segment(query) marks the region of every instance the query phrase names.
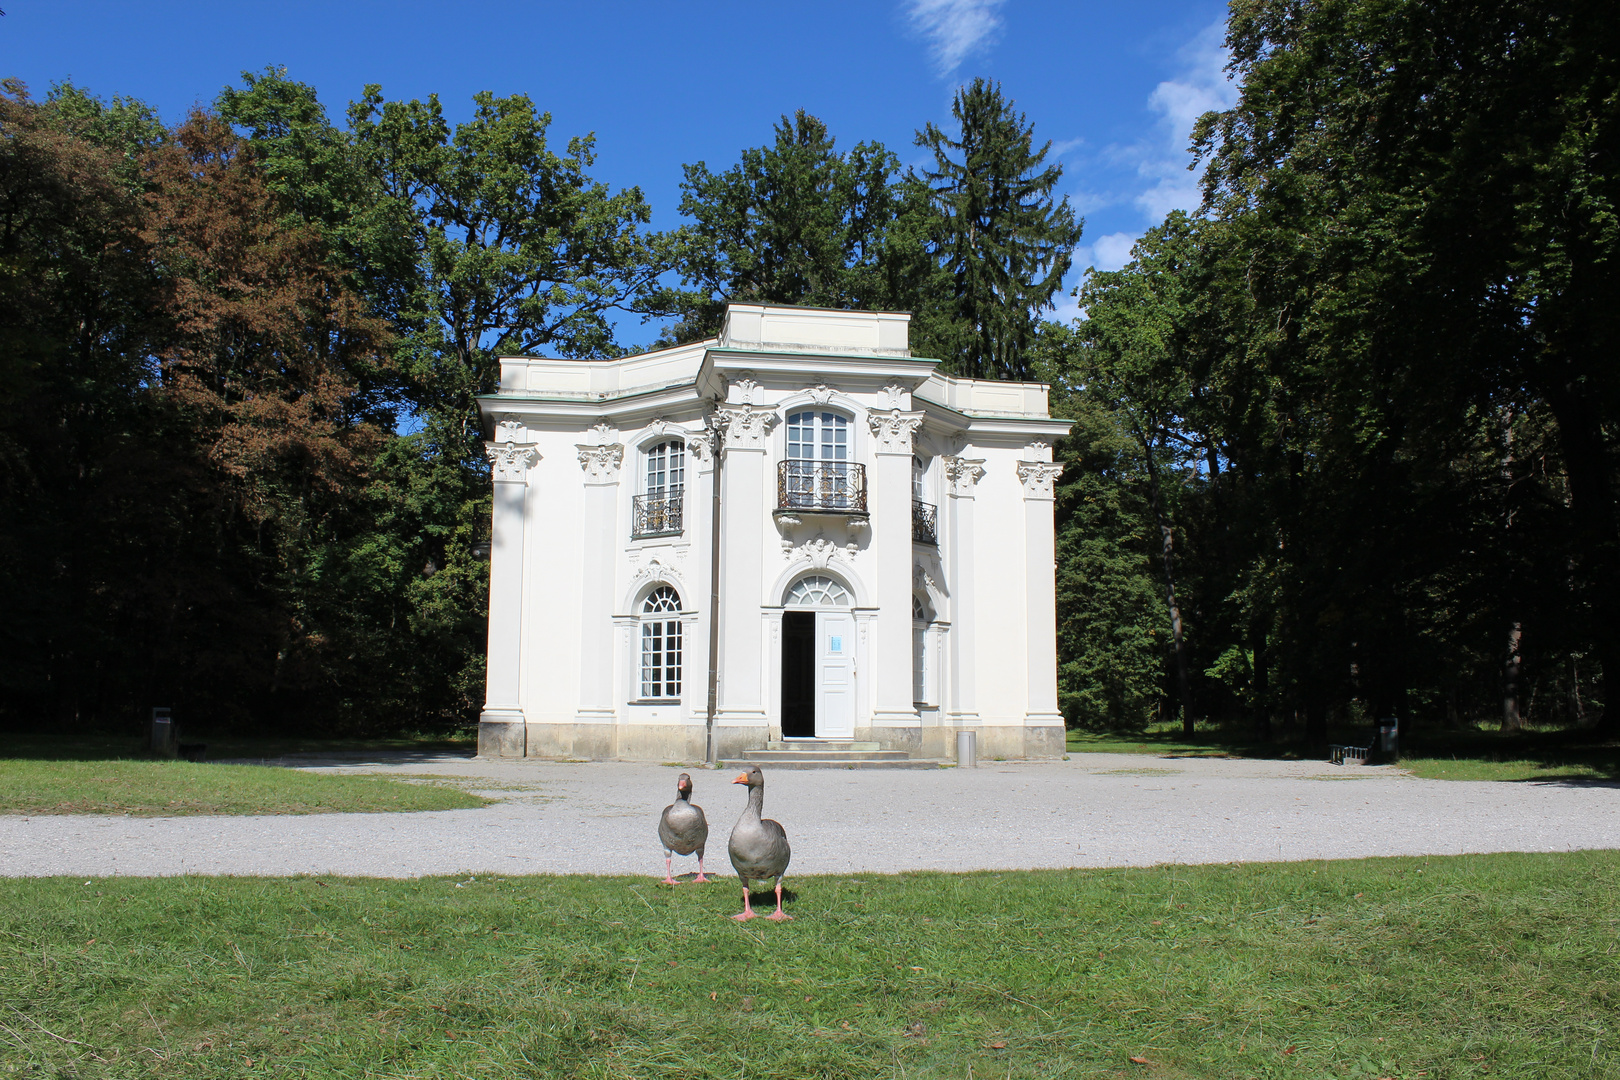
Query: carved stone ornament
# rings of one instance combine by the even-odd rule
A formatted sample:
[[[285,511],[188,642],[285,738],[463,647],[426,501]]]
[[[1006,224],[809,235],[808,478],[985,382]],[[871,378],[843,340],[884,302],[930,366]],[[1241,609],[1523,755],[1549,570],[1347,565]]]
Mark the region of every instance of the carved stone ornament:
[[[788,561],[807,560],[816,568],[825,569],[832,561],[844,558],[848,553],[846,548],[842,548],[826,539],[825,535],[819,534],[811,540],[796,546],[785,540],[782,546],[784,558]],[[854,548],[853,543],[847,548]]]
[[[646,565],[639,568],[633,576],[633,583],[639,590],[640,586],[654,581],[665,582],[675,587],[677,592],[685,595],[684,584],[679,574],[671,567],[663,564],[656,556]]]
[[[526,483],[528,470],[541,458],[538,450],[532,445],[519,444],[515,442],[485,442],[485,452],[492,464],[493,479],[497,482],[509,482]]]
[[[779,420],[773,410],[757,409],[750,404],[739,407],[718,409],[717,414],[725,423],[725,444],[726,448],[754,449],[765,450],[765,438]]]
[[[949,596],[948,591],[941,586],[938,579],[929,567],[925,567],[922,563],[915,563],[913,569],[913,583],[914,589],[927,592],[935,596]]]
[[[606,445],[584,444],[576,444],[579,462],[585,473],[585,482],[589,484],[612,483],[617,482],[618,472],[623,460],[624,448],[622,444],[615,443]]]
[[[754,378],[752,372],[745,371],[740,373],[736,379],[731,382],[730,386],[735,392],[736,403],[743,404],[754,404],[756,392],[760,385]]]
[[[878,453],[911,455],[913,448],[913,438],[923,419],[921,413],[903,413],[898,408],[887,414],[872,412],[868,417],[870,429],[877,443],[875,449]]]
[[[1026,498],[1049,499],[1054,498],[1054,483],[1061,474],[1064,467],[1061,463],[1039,462],[1019,462],[1017,466],[1017,474],[1023,485]]]
[[[660,416],[651,420],[646,426],[645,430],[655,435],[663,435],[671,430],[675,430],[675,425],[673,425]]]
[[[1052,460],[1052,443],[1042,440],[1037,440],[1029,443],[1024,448],[1026,460],[1048,462]]]
[[[714,433],[708,430],[687,434],[686,445],[688,451],[696,462],[705,466],[713,461],[714,441]]]
[[[823,382],[819,382],[814,386],[805,388],[804,393],[817,403],[825,405],[837,391]]]
[[[953,495],[972,497],[977,483],[985,474],[984,463],[985,459],[974,459],[956,456],[942,458],[944,473]]]
[[[596,445],[608,445],[616,441],[617,429],[612,426],[604,419],[599,421],[588,430],[587,435],[590,442]]]
[[[886,395],[884,407],[891,410],[898,410],[904,407],[904,397],[907,391],[901,385],[891,384],[884,387],[882,392]]]

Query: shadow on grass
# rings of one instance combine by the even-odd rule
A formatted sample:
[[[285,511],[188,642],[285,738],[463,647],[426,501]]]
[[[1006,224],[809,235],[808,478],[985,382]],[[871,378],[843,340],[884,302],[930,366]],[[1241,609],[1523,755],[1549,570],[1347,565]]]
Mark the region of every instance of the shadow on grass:
[[[1401,732],[1402,759],[1446,759],[1492,765],[1523,763],[1537,770],[1584,769],[1599,775],[1588,777],[1513,777],[1514,782],[1566,783],[1600,787],[1620,780],[1620,740],[1588,730],[1528,730],[1505,732],[1476,729],[1428,728],[1417,724]],[[1281,760],[1327,760],[1331,743],[1366,746],[1375,742],[1374,733],[1364,726],[1332,730],[1325,742],[1306,742],[1295,729],[1268,741],[1255,739],[1253,725],[1200,724],[1191,738],[1183,734],[1179,724],[1150,726],[1146,731],[1121,733],[1068,731],[1065,749],[1069,752],[1138,753],[1166,758],[1217,757]]]

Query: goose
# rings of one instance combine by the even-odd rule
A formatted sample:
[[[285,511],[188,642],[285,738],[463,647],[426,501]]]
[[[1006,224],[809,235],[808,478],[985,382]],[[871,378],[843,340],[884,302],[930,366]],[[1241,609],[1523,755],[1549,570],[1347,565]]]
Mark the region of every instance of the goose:
[[[679,883],[672,876],[672,852],[687,856],[695,851],[698,856],[698,874],[694,882],[706,882],[711,880],[704,875],[703,863],[708,827],[704,811],[690,802],[693,786],[689,774],[682,772],[677,780],[677,801],[664,809],[659,821],[658,834],[663,846],[666,860],[666,875],[662,882],[673,885]]]
[[[764,782],[762,773],[757,765],[737,777],[732,783],[748,785],[748,803],[731,834],[728,847],[731,861],[742,882],[744,897],[744,911],[732,917],[742,922],[757,916],[750,906],[750,881],[768,881],[774,879],[777,908],[768,918],[774,921],[791,920],[782,910],[782,878],[789,864],[791,853],[785,830],[777,821],[761,818]]]

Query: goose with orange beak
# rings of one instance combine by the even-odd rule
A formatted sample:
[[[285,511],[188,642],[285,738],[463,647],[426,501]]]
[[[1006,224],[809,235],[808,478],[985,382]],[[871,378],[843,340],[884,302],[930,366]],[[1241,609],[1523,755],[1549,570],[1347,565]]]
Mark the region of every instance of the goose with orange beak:
[[[743,886],[744,911],[732,917],[742,922],[757,917],[750,904],[750,882],[774,881],[777,908],[768,918],[776,922],[792,919],[782,911],[782,878],[789,864],[791,851],[784,828],[776,821],[762,818],[764,780],[759,766],[752,766],[732,782],[749,786],[747,806],[732,831],[728,845],[730,858]]]

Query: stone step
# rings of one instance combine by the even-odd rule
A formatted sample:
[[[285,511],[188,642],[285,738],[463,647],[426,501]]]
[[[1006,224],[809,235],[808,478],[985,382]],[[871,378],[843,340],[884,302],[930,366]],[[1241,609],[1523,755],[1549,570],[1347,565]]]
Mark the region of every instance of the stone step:
[[[717,763],[719,768],[730,768],[745,767],[751,764],[769,767],[774,770],[839,769],[937,769],[952,763],[926,759],[915,759],[903,756],[897,759],[884,758],[875,760],[868,758],[824,756],[811,758],[756,760],[758,759],[724,761]]]
[[[806,760],[855,760],[888,761],[909,759],[910,755],[902,750],[880,750],[838,751],[822,749],[795,749],[780,750],[773,749],[744,751],[744,759],[760,763],[775,761]]]
[[[765,749],[772,751],[793,750],[844,751],[870,752],[880,750],[880,743],[874,742],[843,740],[801,739],[771,741]]]

